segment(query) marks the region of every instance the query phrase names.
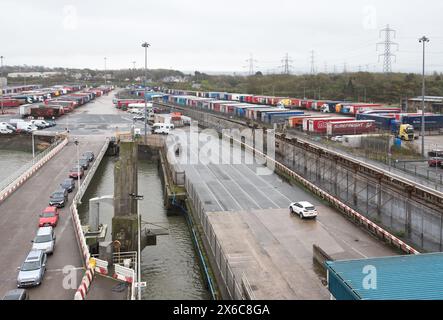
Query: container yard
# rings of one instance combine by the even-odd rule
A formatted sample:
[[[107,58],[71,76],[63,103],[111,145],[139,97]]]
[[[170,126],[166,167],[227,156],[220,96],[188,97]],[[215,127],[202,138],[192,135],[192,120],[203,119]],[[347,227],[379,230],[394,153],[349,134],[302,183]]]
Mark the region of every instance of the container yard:
[[[166,89],[164,100],[177,105],[192,107],[213,112],[228,114],[238,117],[269,124],[281,124],[285,123],[288,128],[298,128],[311,134],[326,135],[326,123],[336,121],[365,120],[372,120],[375,124],[375,129],[372,125],[366,129],[370,132],[377,130],[391,132],[397,132],[400,125],[405,124],[412,125],[416,131],[421,127],[421,114],[403,113],[400,107],[371,103],[358,103],[322,100],[313,100],[285,97],[257,96],[246,94],[219,92],[208,92]],[[425,120],[426,134],[440,134],[443,130],[443,115],[438,114],[426,113]],[[361,130],[365,131],[363,123],[353,125],[356,132]],[[315,118],[328,118],[328,120],[309,121]],[[318,114],[304,114],[308,111],[318,112]],[[362,129],[357,129],[358,125]],[[235,103],[228,102],[235,101]]]

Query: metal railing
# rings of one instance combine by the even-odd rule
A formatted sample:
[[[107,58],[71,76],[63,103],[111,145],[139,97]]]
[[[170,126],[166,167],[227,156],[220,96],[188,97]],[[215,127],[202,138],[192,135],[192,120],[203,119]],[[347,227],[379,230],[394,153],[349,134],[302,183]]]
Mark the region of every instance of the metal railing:
[[[96,172],[109,146],[110,140],[111,139],[107,138],[102,148],[96,158],[92,166],[89,168],[88,173],[82,183],[80,187],[73,200],[73,205],[77,205],[77,203],[79,203],[83,196],[90,183]]]
[[[37,155],[30,161],[17,170],[9,176],[1,181],[0,182],[0,193],[1,193],[11,185],[14,185],[15,183],[25,172],[31,168],[41,160],[65,140],[66,139],[60,139],[62,140],[57,140],[46,149]]]
[[[204,205],[200,198],[194,186],[190,180],[186,178],[186,189],[197,213],[201,226],[206,237],[206,239],[210,247],[212,255],[218,268],[218,270],[224,282],[226,288],[231,299],[236,300],[244,300],[245,296],[242,289],[242,279],[236,276],[231,266],[227,256],[222,247],[218,239],[211,223],[209,222],[208,217],[204,209]]]

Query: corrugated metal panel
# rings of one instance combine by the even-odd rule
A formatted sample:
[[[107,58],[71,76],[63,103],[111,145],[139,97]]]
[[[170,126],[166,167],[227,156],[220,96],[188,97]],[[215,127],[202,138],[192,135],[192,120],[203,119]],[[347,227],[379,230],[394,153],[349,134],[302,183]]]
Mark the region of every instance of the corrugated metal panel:
[[[352,295],[345,294],[348,287],[354,296],[364,300],[443,300],[443,253],[435,253],[433,254],[425,254],[357,260],[344,261],[326,262],[326,266],[329,273],[331,293],[335,296],[336,299],[351,299]],[[364,288],[363,282],[368,273],[363,273],[363,268],[367,266],[371,266],[375,267],[376,275],[376,288],[372,289]],[[337,285],[336,281],[342,283]],[[334,295],[335,291],[338,296]]]

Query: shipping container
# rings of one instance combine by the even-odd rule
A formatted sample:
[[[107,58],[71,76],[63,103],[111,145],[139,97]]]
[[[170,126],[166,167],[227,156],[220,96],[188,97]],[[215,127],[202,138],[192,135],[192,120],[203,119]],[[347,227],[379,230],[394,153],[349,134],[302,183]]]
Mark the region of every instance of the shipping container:
[[[262,122],[268,123],[270,124],[282,122],[285,122],[289,117],[299,115],[303,115],[305,111],[297,111],[286,109],[282,109],[281,111],[277,111],[267,112],[262,113]]]
[[[437,114],[435,115],[425,115],[425,130],[439,130],[443,128],[443,115]],[[422,116],[403,116],[401,120],[402,125],[403,124],[409,124],[411,125],[417,130],[421,128],[422,120]]]
[[[294,128],[302,127],[303,125],[303,121],[304,119],[313,118],[327,118],[331,116],[327,115],[314,115],[311,114],[307,115],[303,115],[290,117],[287,119],[287,123],[289,127]]]
[[[356,119],[359,120],[374,120],[377,128],[384,130],[388,130],[391,131],[392,124],[395,120],[395,116],[394,115],[386,114],[369,114],[361,113],[356,115]]]
[[[356,120],[354,121],[346,121],[330,122],[326,124],[326,132],[328,136],[349,135],[355,135],[365,133],[370,133],[376,130],[375,120]]]
[[[326,132],[326,126],[328,122],[341,121],[352,121],[356,120],[353,118],[349,118],[332,117],[328,118],[320,118],[308,119],[308,130],[310,133],[325,134]]]

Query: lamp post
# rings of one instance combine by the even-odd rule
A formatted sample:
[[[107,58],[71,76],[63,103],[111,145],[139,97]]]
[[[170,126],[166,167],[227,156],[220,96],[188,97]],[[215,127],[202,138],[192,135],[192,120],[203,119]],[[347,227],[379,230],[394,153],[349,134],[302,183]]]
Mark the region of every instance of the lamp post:
[[[4,114],[3,96],[3,62],[4,56],[0,56],[0,75],[1,85],[0,90],[1,108],[1,113]]]
[[[79,146],[79,141],[75,137],[74,144],[76,145],[77,153],[77,171],[78,177],[77,175],[78,181],[79,192],[78,190],[79,193],[81,189],[81,179],[80,172],[79,155],[79,149],[78,144]]]
[[[137,201],[137,212],[138,226],[137,230],[138,234],[137,239],[138,237],[137,256],[137,272],[138,292],[138,300],[141,300],[141,215],[139,209],[139,201],[143,200],[143,196],[141,195],[137,195],[133,193],[130,193],[129,196],[133,199]]]
[[[430,41],[426,36],[423,36],[423,37],[419,39],[419,42],[423,44],[423,51],[422,82],[422,116],[421,125],[422,145],[422,157],[426,156],[425,155],[424,141],[425,129],[425,47],[426,43]]]
[[[34,160],[35,157],[35,148],[34,135],[34,131],[31,132],[32,138],[32,154]]]
[[[144,87],[144,100],[145,106],[144,113],[145,117],[144,122],[144,131],[145,129],[144,136],[144,143],[147,144],[147,92],[146,88],[147,74],[147,50],[150,46],[150,44],[146,42],[145,41],[142,45],[143,48],[145,48],[145,68]]]
[[[104,57],[104,68],[105,66],[104,71],[105,71],[104,73],[105,87],[107,83],[106,66],[107,57]]]

